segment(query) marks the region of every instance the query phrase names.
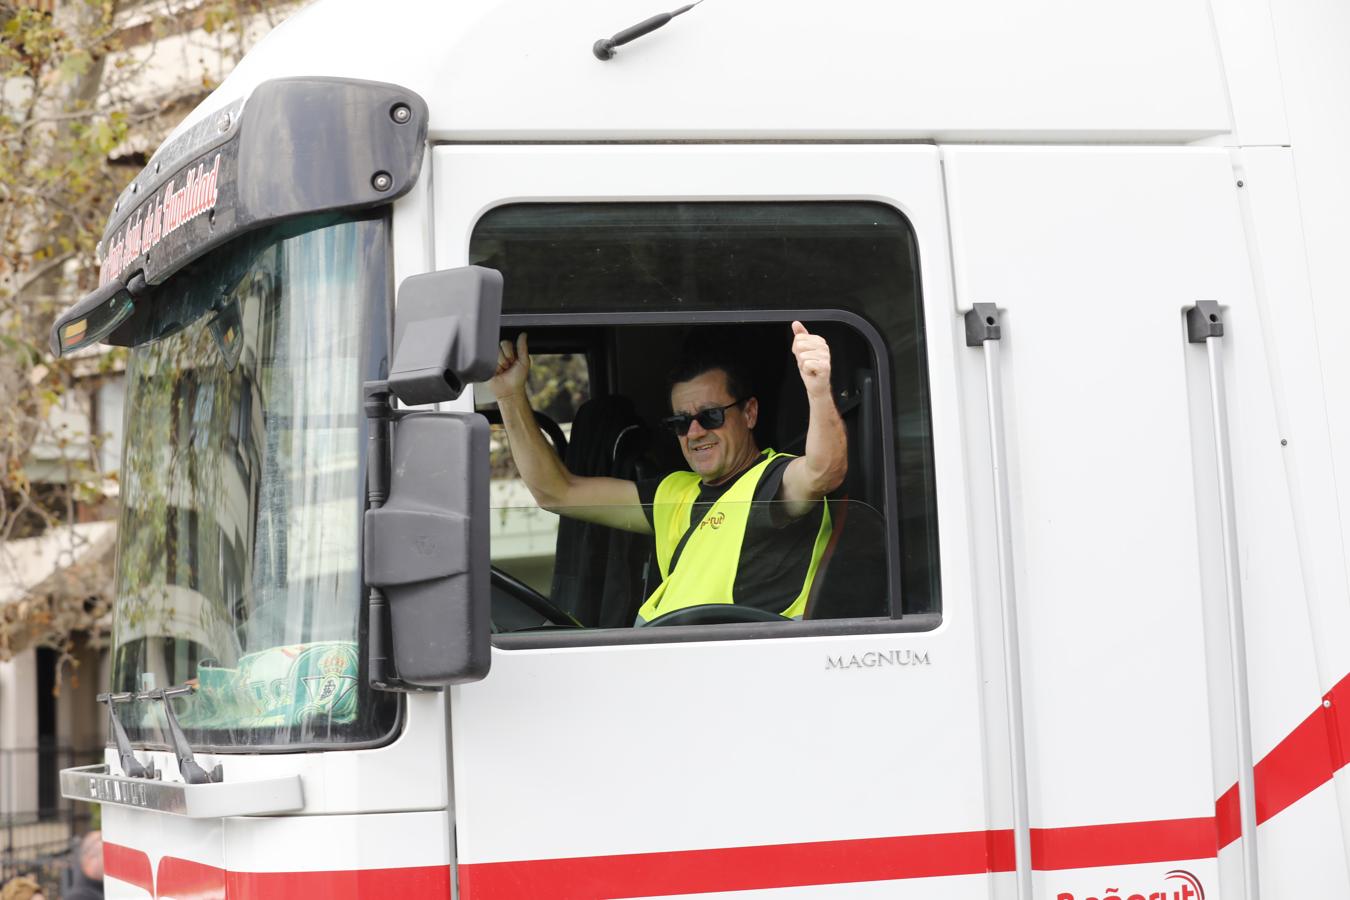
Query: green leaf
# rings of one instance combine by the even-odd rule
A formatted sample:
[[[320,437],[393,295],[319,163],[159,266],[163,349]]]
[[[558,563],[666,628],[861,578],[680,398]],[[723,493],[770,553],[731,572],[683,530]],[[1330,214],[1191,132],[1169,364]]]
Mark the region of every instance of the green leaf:
[[[90,69],[93,61],[91,55],[85,50],[76,50],[62,60],[58,68],[59,76],[64,80],[72,80],[87,73]]]

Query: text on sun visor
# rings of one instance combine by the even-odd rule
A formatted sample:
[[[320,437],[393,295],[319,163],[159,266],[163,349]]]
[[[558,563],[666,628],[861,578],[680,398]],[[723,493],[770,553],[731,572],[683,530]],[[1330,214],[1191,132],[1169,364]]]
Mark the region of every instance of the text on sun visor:
[[[157,197],[153,196],[127,220],[126,225],[112,236],[100,269],[100,286],[119,277],[140,254],[153,248],[164,238],[195,218],[215,207],[218,195],[217,186],[221,157],[218,152],[208,170],[205,161],[186,171],[184,181],[179,184],[177,176],[168,182]]]

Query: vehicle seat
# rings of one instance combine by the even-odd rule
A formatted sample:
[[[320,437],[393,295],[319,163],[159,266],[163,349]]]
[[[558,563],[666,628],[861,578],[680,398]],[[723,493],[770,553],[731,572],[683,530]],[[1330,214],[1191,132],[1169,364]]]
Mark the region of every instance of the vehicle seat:
[[[829,498],[833,530],[805,609],[805,619],[826,619],[889,616],[886,540],[884,510],[879,408],[874,371],[862,368],[849,374],[850,388],[839,397],[839,409],[848,434],[849,469],[844,482]],[[804,446],[805,434],[799,439]]]
[[[550,601],[588,627],[630,627],[645,596],[644,579],[651,564],[653,549],[652,537],[562,517],[559,526]],[[593,398],[578,408],[564,460],[571,473],[581,476],[605,476],[637,481],[660,474],[649,456],[653,435],[628,398],[613,395]]]

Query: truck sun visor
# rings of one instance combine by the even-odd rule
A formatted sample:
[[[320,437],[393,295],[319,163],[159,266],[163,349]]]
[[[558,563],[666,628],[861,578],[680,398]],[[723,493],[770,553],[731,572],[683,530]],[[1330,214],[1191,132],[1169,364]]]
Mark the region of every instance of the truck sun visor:
[[[59,318],[52,335],[52,351],[60,355],[97,341],[128,346],[139,332],[134,323],[149,311],[154,294],[124,289],[138,274],[148,287],[162,283],[185,265],[245,232],[290,218],[322,212],[356,210],[384,205],[407,193],[420,174],[427,128],[427,104],[408,89],[384,83],[326,78],[278,79],[260,84],[251,95],[209,115],[162,147],[117,200],[99,247],[100,286]]]

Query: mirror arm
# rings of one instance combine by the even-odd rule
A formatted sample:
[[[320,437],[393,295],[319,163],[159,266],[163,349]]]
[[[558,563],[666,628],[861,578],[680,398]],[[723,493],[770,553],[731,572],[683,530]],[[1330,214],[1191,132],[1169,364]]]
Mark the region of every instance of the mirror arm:
[[[389,481],[389,424],[394,414],[390,389],[387,380],[366,381],[363,387],[364,409],[368,425],[368,440],[367,501],[370,508],[380,508],[388,497]]]
[[[400,413],[393,408],[393,396],[387,380],[371,380],[363,385],[364,409],[368,424],[367,461],[367,509],[380,509],[388,499],[390,473],[390,424]],[[398,676],[392,652],[391,625],[388,601],[382,589],[372,585],[368,587],[367,636],[368,681],[373,689],[390,692],[421,692],[438,689],[408,684]]]

